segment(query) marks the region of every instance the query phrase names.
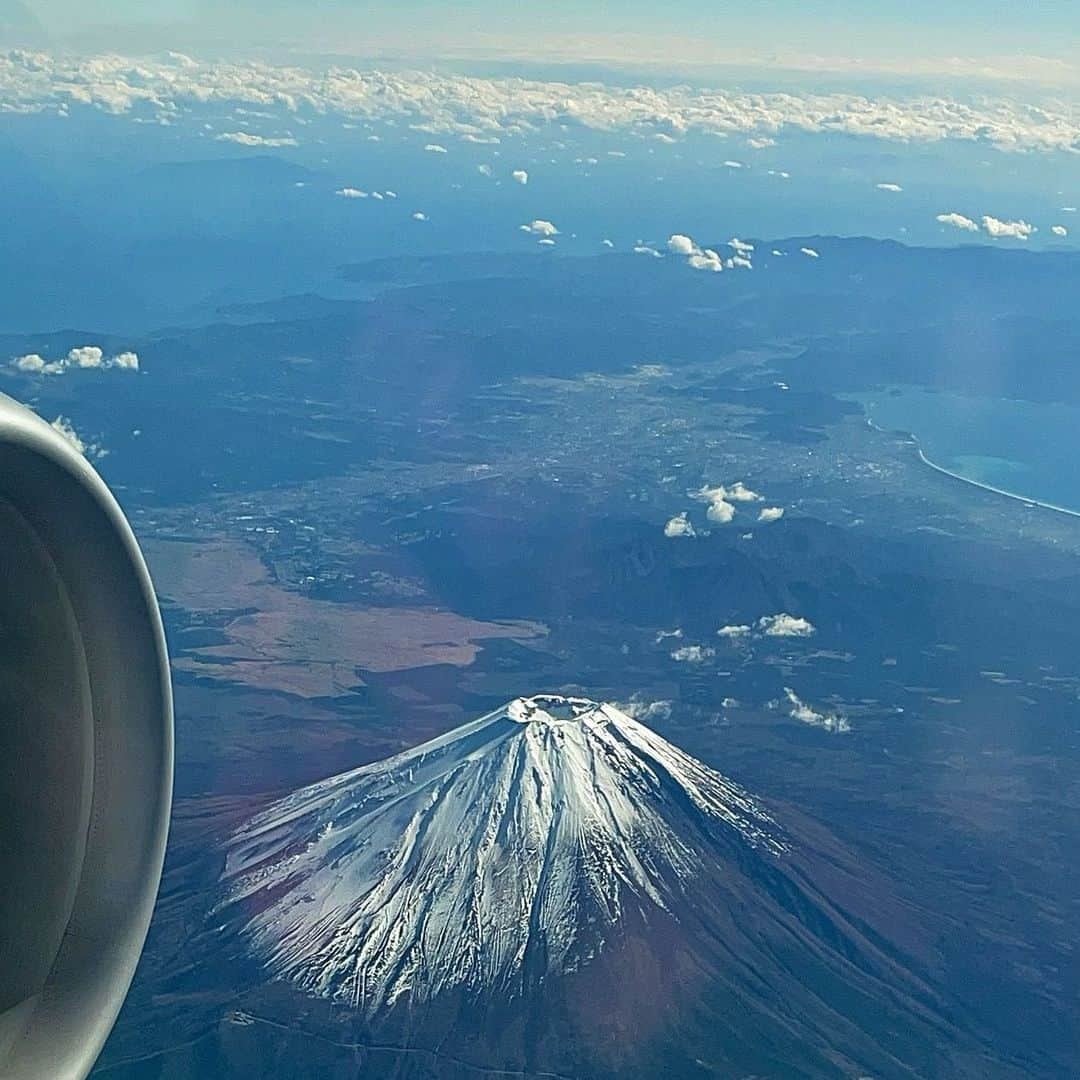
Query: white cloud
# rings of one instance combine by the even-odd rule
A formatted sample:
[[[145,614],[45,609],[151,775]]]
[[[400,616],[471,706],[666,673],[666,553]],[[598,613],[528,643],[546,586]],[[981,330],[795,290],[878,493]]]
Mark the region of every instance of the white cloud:
[[[560,231],[552,222],[541,219],[535,219],[529,223],[519,226],[520,230],[535,235],[548,237],[559,235]]]
[[[827,714],[817,711],[802,701],[792,689],[785,687],[784,692],[790,708],[789,713],[791,718],[808,725],[822,728],[833,733],[849,733],[851,729],[849,722],[844,718],[834,713]]]
[[[885,192],[896,193],[902,192],[903,190],[902,186],[898,184],[889,182],[882,182],[875,185],[877,189]]]
[[[512,172],[512,179],[522,185],[527,185],[529,179],[529,175],[527,171],[523,169],[517,169]]]
[[[742,162],[735,160],[726,160],[722,163],[724,167],[731,169],[740,169],[744,168],[744,164]]]
[[[381,121],[407,124],[434,134],[488,140],[542,127],[556,117],[571,116],[575,125],[597,131],[620,131],[674,142],[675,135],[700,133],[770,139],[785,129],[811,134],[830,133],[903,143],[954,140],[989,145],[1004,151],[1075,151],[1078,146],[1076,105],[1065,99],[1040,103],[989,97],[961,101],[944,95],[891,97],[849,93],[762,93],[705,89],[686,84],[665,88],[548,82],[518,78],[486,79],[454,74],[347,69],[337,65],[319,69],[254,60],[234,62],[179,61],[167,55],[138,59],[113,53],[93,56],[11,51],[0,60],[0,107],[12,113],[89,108],[168,124],[208,109],[219,113],[242,108],[302,119],[306,111],[332,115],[351,123]],[[223,137],[247,145],[293,145],[292,138],[275,139],[235,130]],[[1048,61],[1039,59],[1038,72],[1045,74]]]
[[[722,272],[724,265],[723,261],[717,252],[711,249],[704,249],[688,257],[688,265],[694,269],[711,272]]]
[[[291,136],[283,137],[268,137],[241,131],[220,133],[216,137],[217,141],[228,142],[248,147],[275,147],[298,146],[297,140]]]
[[[942,224],[951,226],[965,231],[974,232],[979,231],[979,225],[973,220],[957,212],[940,213],[936,217],[936,221]]]
[[[717,499],[723,499],[730,502],[743,503],[758,502],[763,501],[763,497],[746,486],[744,482],[740,480],[730,486],[722,485],[714,487],[703,486],[694,496],[700,501],[708,502]]]
[[[352,187],[344,187],[335,191],[336,196],[348,199],[364,199],[368,198],[368,192]]]
[[[655,644],[661,644],[664,640],[671,639],[681,639],[683,636],[683,631],[680,627],[670,631],[659,631],[655,637]]]
[[[744,241],[737,237],[733,237],[727,242],[728,246],[737,252],[744,255],[750,255],[755,249],[754,245]]]
[[[134,371],[138,371],[140,366],[139,356],[133,351],[126,351],[118,354],[109,362],[109,366],[123,370]]]
[[[614,248],[614,242],[609,239],[605,238],[601,240],[602,246],[609,248]]]
[[[420,222],[424,222],[428,221],[428,217],[425,212],[420,211],[416,211],[411,215],[413,220]]]
[[[751,630],[751,626],[744,624],[730,624],[724,626],[717,630],[717,635],[724,638],[733,639],[744,637],[750,634]]]
[[[736,512],[735,504],[761,501],[762,497],[747,487],[741,480],[729,487],[722,485],[714,487],[704,486],[691,495],[696,500],[707,504],[706,515],[709,521],[718,524],[728,524],[734,519]]]
[[[806,256],[816,259],[820,257],[819,252],[813,248],[807,247],[801,247],[800,252]]]
[[[766,507],[761,510],[758,517],[758,521],[765,524],[773,523],[781,519],[784,515],[784,509],[780,507]]]
[[[718,253],[711,249],[701,249],[692,238],[684,234],[672,234],[667,241],[667,248],[674,254],[687,257],[687,265],[694,269],[713,272],[721,272],[724,268],[724,262]],[[728,266],[732,265],[732,260],[728,260]],[[749,266],[748,261],[742,264]],[[751,251],[752,247],[748,246]]]
[[[537,242],[539,246],[555,247],[556,241],[550,237],[540,238]]]
[[[704,249],[692,255],[688,260],[688,265],[694,269],[711,272],[722,272],[725,264],[717,252],[711,249]]]
[[[673,703],[669,700],[644,701],[636,695],[628,702],[622,703],[617,706],[623,713],[632,717],[643,723],[649,724],[670,719],[673,709]]]
[[[66,365],[86,369],[99,368],[103,366],[103,350],[96,346],[84,346],[71,349],[67,355]]]
[[[53,420],[50,425],[53,429],[57,431],[81,454],[85,454],[88,449],[70,421],[65,417],[60,415]]]
[[[1077,213],[1077,207],[1073,206],[1064,206],[1061,208],[1062,212],[1071,213]]]
[[[672,234],[669,238],[667,245],[669,250],[676,254],[688,256],[696,253],[698,248],[690,237],[682,234]]]
[[[982,219],[983,228],[993,238],[1009,238],[1021,240],[1027,240],[1035,230],[1034,226],[1022,220],[1012,221],[1001,220],[989,215],[984,215]]]
[[[490,177],[492,174],[492,167],[488,164],[485,163],[477,165],[477,172],[482,175]]]
[[[808,637],[816,633],[816,628],[807,619],[786,613],[781,613],[776,615],[764,616],[758,620],[757,626],[767,637]]]
[[[663,256],[661,252],[649,245],[643,244],[638,244],[633,247],[633,252],[639,254],[645,255],[656,258],[662,258]]]
[[[689,521],[687,512],[684,511],[669,520],[664,527],[664,535],[669,538],[688,537],[696,537],[696,532],[693,526]]]
[[[758,150],[774,146],[776,145],[776,140],[767,136],[760,136],[756,137],[751,137],[747,139],[747,145],[753,149]]]
[[[122,352],[105,361],[102,348],[88,345],[72,348],[62,359],[50,361],[37,354],[29,354],[15,358],[11,364],[18,370],[29,374],[61,375],[72,369],[85,370],[102,370],[108,368],[137,371],[139,367],[139,361],[136,353],[129,351]]]
[[[709,521],[718,524],[729,524],[733,519],[736,512],[735,507],[730,503],[721,498],[717,498],[710,502],[706,511],[706,516]]]
[[[702,663],[715,656],[715,649],[699,645],[686,645],[671,652],[671,658],[677,662],[690,663]]]
[[[1053,235],[1060,237],[1066,237],[1068,234],[1068,230],[1065,226],[1059,225],[1054,225],[1050,228]]]
[[[429,143],[425,145],[424,150],[428,152],[440,154],[445,154],[449,151],[443,146],[435,143]]]

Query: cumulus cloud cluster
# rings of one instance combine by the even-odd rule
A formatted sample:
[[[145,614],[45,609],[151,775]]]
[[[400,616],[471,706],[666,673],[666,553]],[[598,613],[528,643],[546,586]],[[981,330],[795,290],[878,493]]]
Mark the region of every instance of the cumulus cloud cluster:
[[[736,511],[735,503],[750,503],[763,501],[763,497],[750,489],[741,481],[737,482],[729,487],[722,485],[714,487],[704,486],[693,494],[693,498],[707,505],[706,516],[709,521],[718,524],[728,524],[734,519]]]
[[[717,525],[727,525],[735,519],[739,504],[755,504],[765,502],[764,497],[751,489],[741,480],[730,485],[704,486],[689,493],[690,497],[706,506],[705,516],[708,522]],[[694,537],[698,534],[686,510],[667,521],[664,531],[666,537]],[[771,524],[784,516],[783,507],[762,507],[757,516],[757,521],[762,524]]]
[[[1080,103],[1062,100],[1036,106],[1008,99],[954,100],[944,96],[875,97],[846,93],[751,93],[681,86],[660,88],[514,79],[490,79],[436,72],[361,71],[337,65],[318,70],[295,65],[277,66],[265,61],[205,62],[175,53],[146,59],[115,55],[80,56],[14,50],[0,58],[0,110],[9,111],[69,110],[80,105],[115,114],[136,114],[170,124],[197,110],[230,108],[297,116],[336,114],[348,120],[387,119],[426,131],[484,143],[556,122],[605,132],[625,131],[671,142],[691,133],[732,134],[764,141],[787,129],[813,133],[836,133],[899,142],[957,140],[987,144],[1005,150],[1080,150]],[[246,145],[276,145],[265,140],[283,137],[240,130],[223,133],[228,139]]]
[[[816,628],[808,619],[783,612],[772,615],[762,616],[753,624],[729,624],[717,629],[717,636],[730,641],[751,637],[766,637],[807,638],[816,634]]]
[[[939,223],[969,232],[978,232],[983,229],[991,238],[1005,238],[1026,241],[1037,229],[1031,224],[1023,220],[1003,220],[990,215],[983,215],[980,223],[958,212],[952,211],[936,215],[936,219]]]
[[[733,254],[725,258],[714,249],[702,248],[690,237],[684,234],[672,234],[667,241],[668,251],[676,255],[686,257],[688,265],[695,269],[713,272],[719,272],[737,267],[752,269],[751,258],[754,246],[734,237],[726,245],[732,249]]]
[[[793,637],[804,638],[809,637],[816,633],[816,629],[810,621],[800,616],[794,616],[785,612],[760,618],[757,623],[757,627],[767,637]]]
[[[793,689],[785,687],[784,691],[791,718],[808,725],[822,728],[833,733],[849,733],[851,729],[849,722],[841,716],[835,713],[825,713],[817,711],[800,699]]]
[[[1010,221],[1002,220],[989,215],[984,215],[982,219],[983,228],[989,235],[995,238],[1010,238],[1022,240],[1027,240],[1035,230],[1034,226],[1022,220]]]
[[[123,351],[106,359],[103,350],[97,346],[83,346],[73,348],[62,358],[55,360],[48,360],[35,352],[17,357],[11,362],[13,367],[24,373],[57,376],[73,369],[91,370],[114,369],[124,371],[135,372],[139,371],[139,357],[134,351]]]
[[[694,644],[681,647],[671,652],[671,658],[677,662],[699,664],[715,656],[715,650],[709,647]]]

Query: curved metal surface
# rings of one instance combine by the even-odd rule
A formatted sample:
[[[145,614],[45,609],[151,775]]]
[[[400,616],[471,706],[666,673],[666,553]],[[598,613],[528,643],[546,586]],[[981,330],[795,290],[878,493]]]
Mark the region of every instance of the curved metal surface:
[[[0,1077],[4,1080],[76,1080],[90,1071],[123,1003],[143,946],[160,881],[172,796],[173,728],[168,659],[160,615],[147,568],[126,519],[104,482],[62,435],[32,413],[0,393]]]

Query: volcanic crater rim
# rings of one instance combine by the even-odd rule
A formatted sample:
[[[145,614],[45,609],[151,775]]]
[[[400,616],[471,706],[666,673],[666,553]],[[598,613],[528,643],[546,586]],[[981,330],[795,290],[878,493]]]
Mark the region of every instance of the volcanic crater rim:
[[[604,719],[602,705],[590,699],[551,694],[541,694],[516,699],[507,706],[506,712],[509,719],[519,724],[536,724],[554,726],[566,724],[581,723],[589,719]]]

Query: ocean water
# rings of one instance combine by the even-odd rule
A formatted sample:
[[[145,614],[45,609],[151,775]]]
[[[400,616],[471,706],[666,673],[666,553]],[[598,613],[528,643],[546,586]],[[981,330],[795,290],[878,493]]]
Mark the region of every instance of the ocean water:
[[[1018,496],[1080,513],[1080,468],[1076,468],[1080,445],[1080,408],[1067,405],[967,396],[908,387],[893,387],[886,390],[850,396],[863,406],[869,419],[883,429],[908,431],[916,437],[926,458],[937,466],[973,482],[996,488]]]

